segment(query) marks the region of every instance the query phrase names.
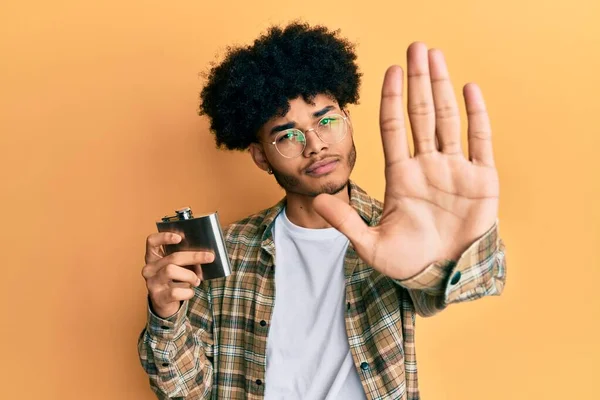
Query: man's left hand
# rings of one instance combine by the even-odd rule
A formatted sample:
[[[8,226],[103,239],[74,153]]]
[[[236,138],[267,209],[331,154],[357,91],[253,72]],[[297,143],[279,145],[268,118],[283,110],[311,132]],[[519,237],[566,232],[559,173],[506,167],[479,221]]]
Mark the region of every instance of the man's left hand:
[[[442,52],[438,50],[428,50],[423,43],[413,43],[408,50],[408,111],[415,151],[411,157],[407,140],[403,108],[403,70],[397,66],[390,67],[385,75],[382,91],[380,111],[380,127],[385,159],[385,172],[386,184],[383,214],[378,226],[368,227],[350,205],[330,195],[319,195],[314,201],[315,210],[329,223],[347,236],[362,259],[374,268],[394,279],[406,279],[416,275],[433,262],[445,259],[456,259],[474,242],[494,225],[498,214],[499,186],[498,175],[494,164],[490,123],[481,91],[475,84],[467,84],[463,90],[468,118],[468,160],[461,150],[459,109]]]

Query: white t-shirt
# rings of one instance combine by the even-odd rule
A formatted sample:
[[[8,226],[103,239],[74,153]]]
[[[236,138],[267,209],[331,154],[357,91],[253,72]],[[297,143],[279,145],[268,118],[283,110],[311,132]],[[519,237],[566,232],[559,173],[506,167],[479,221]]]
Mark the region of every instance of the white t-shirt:
[[[267,344],[267,361],[265,381],[265,400],[362,400],[366,399],[349,347],[345,324],[345,303],[344,258],[349,240],[335,228],[321,229],[308,229],[292,224],[283,210],[276,219],[273,231],[275,246],[275,304]]]

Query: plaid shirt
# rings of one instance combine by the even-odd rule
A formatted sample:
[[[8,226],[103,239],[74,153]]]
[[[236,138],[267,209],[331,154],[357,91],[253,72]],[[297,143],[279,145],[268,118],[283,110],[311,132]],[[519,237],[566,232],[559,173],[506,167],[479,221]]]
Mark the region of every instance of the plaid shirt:
[[[178,313],[167,319],[161,319],[148,310],[148,322],[139,339],[138,348],[141,362],[150,379],[151,387],[160,399],[263,399],[265,390],[266,350],[269,328],[275,301],[275,246],[271,232],[275,219],[285,205],[285,198],[274,206],[231,225],[224,232],[233,272],[230,276],[201,282],[192,300],[184,302]],[[362,261],[350,243],[344,261],[346,296],[346,310],[345,321],[350,349],[367,399],[419,399],[415,345],[415,315],[430,316],[451,304],[475,299],[488,295],[498,295],[502,292],[506,275],[504,247],[496,224],[455,262],[447,260],[433,263],[412,279],[398,281],[383,275]],[[350,181],[350,203],[368,225],[376,225],[382,214],[382,203],[370,197],[354,183]]]

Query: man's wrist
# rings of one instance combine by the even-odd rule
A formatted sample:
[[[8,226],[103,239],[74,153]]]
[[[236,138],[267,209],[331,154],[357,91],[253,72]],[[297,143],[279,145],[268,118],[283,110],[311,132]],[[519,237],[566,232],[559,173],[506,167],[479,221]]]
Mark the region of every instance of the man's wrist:
[[[162,319],[168,319],[176,314],[177,314],[183,303],[183,301],[171,303],[166,307],[158,307],[154,304],[149,295],[148,299],[149,303],[150,311],[158,317]]]
[[[185,321],[187,313],[187,301],[182,302],[177,310],[166,318],[161,317],[152,307],[151,299],[148,299],[148,321],[147,325],[148,333],[152,336],[163,339],[172,340],[177,335]],[[167,310],[170,312],[173,310]]]

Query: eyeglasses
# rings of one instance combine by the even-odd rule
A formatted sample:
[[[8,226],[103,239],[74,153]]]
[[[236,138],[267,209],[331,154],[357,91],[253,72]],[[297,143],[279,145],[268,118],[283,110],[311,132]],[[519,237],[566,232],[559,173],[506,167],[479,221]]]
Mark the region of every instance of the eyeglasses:
[[[294,158],[302,154],[306,146],[306,133],[313,130],[322,142],[329,144],[334,144],[343,140],[347,132],[348,117],[337,114],[331,114],[323,117],[318,121],[316,128],[311,128],[303,132],[298,129],[288,129],[281,132],[276,136],[274,141],[268,143],[274,145],[277,151],[285,158]]]

